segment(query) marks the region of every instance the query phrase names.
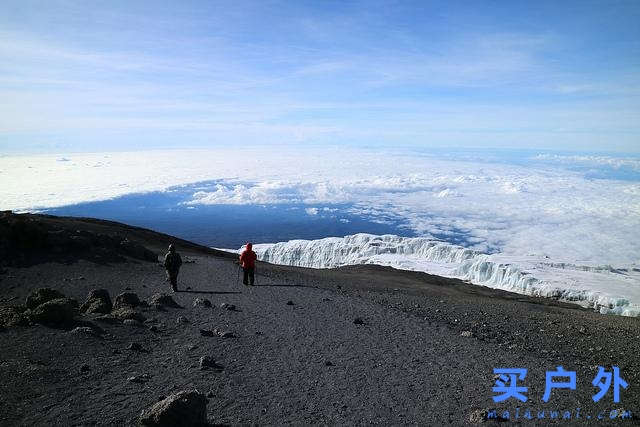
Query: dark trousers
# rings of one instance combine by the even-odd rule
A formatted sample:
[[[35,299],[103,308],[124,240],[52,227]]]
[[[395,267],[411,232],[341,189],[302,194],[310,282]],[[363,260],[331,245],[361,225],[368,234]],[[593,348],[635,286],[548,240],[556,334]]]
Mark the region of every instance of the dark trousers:
[[[254,274],[255,268],[247,268],[243,267],[243,284],[253,286],[254,284]]]
[[[177,290],[177,279],[179,271],[177,270],[173,271],[167,270],[166,273],[172,288],[174,291]]]

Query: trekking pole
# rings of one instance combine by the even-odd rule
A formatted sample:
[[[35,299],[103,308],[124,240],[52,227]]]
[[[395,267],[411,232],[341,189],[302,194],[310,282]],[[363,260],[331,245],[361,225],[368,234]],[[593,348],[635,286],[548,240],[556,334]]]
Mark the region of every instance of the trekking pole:
[[[240,280],[240,264],[238,264],[237,273],[237,278],[236,285],[239,286]]]

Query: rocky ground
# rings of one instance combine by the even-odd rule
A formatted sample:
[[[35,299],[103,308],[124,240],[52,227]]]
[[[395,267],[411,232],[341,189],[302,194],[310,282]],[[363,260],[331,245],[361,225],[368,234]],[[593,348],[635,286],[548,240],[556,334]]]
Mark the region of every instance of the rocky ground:
[[[130,425],[143,421],[159,423],[158,411],[176,410],[169,424],[189,421],[185,414],[205,417],[210,424],[462,424],[486,422],[486,410],[509,411],[512,422],[574,424],[637,424],[640,411],[640,320],[600,315],[575,306],[511,294],[425,274],[372,266],[358,266],[333,270],[316,270],[259,264],[256,287],[239,285],[235,257],[145,230],[102,221],[61,219],[33,216],[17,219],[13,215],[0,230],[5,254],[28,251],[5,263],[0,276],[0,425]],[[494,368],[528,368],[527,375],[520,385],[528,386],[528,401],[493,402]],[[159,254],[174,240],[185,261],[178,281],[181,291],[166,298],[159,294],[170,291],[160,264],[139,247]],[[590,398],[598,390],[590,384],[601,365],[608,370],[617,365],[629,388],[620,390],[620,403],[614,403],[611,391],[597,403]],[[554,389],[549,402],[542,402],[546,373],[559,367],[577,372],[577,390]],[[33,221],[21,226],[46,234],[35,249],[7,234],[15,221]],[[72,236],[84,236],[81,250],[74,249],[76,255],[44,256],[52,232],[59,246],[76,245]],[[571,420],[549,420],[550,411],[571,411]],[[533,417],[546,410],[544,420],[524,419],[527,408]],[[629,419],[614,418],[623,409],[635,415]],[[175,408],[187,399],[194,407]],[[55,294],[35,290],[47,287],[59,292]],[[106,289],[111,307],[103,293],[90,291]],[[174,397],[176,392],[199,390]]]

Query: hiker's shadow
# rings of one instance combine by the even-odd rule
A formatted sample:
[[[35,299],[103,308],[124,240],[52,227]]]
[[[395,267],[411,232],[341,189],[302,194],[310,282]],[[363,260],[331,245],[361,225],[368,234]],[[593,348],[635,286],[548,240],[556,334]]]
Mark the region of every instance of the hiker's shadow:
[[[176,292],[184,293],[205,294],[209,294],[213,295],[218,294],[242,294],[242,292],[236,291],[207,291],[197,290],[187,289],[185,290],[179,290]]]

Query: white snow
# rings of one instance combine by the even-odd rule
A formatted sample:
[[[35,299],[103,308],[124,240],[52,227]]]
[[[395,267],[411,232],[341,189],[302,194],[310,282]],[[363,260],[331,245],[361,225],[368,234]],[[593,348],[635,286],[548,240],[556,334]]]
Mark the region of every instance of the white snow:
[[[260,260],[277,264],[316,268],[328,268],[358,264],[375,264],[395,267],[399,269],[421,271],[442,276],[463,279],[471,283],[533,296],[548,297],[576,303],[606,313],[628,316],[640,316],[640,269],[630,266],[615,268],[611,266],[585,265],[553,261],[547,258],[533,255],[516,257],[497,254],[490,255],[440,241],[422,237],[412,238],[387,235],[356,234],[341,238],[335,237],[313,240],[296,240],[272,244],[258,244],[253,246]]]

